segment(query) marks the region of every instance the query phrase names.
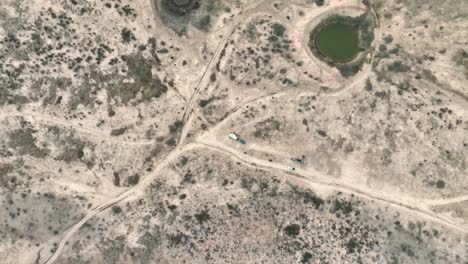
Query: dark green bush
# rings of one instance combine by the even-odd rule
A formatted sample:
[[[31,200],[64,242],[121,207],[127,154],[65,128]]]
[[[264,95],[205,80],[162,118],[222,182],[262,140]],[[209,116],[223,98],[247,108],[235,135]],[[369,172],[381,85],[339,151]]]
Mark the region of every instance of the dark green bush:
[[[216,80],[216,74],[214,71],[210,76],[210,80],[211,82],[215,82]]]
[[[120,127],[122,128],[112,129],[111,134],[111,136],[118,136],[124,134],[127,130],[129,128],[125,127]]]
[[[315,209],[317,209],[322,205],[324,204],[324,200],[321,198],[317,196],[313,193],[309,191],[308,191],[304,193],[304,203],[313,203],[315,207]]]
[[[360,245],[358,241],[354,238],[351,238],[346,244],[347,253],[350,254],[354,253],[359,250],[360,250]]]
[[[334,201],[333,206],[331,209],[331,211],[335,213],[340,211],[346,215],[352,212],[354,210],[350,201],[342,200],[337,200],[339,199],[335,200]]]
[[[172,125],[169,125],[169,130],[171,134],[175,134],[180,132],[180,131],[183,127],[184,126],[184,122],[180,120],[176,120]]]
[[[19,129],[15,130],[8,134],[9,140],[9,146],[17,151],[21,155],[30,155],[34,157],[41,158],[45,157],[47,154],[47,150],[39,148],[36,144],[36,139],[33,135],[34,131],[30,128],[26,129]]]
[[[199,106],[203,108],[207,106],[213,99],[214,98],[209,98],[211,99],[203,99],[199,101]]]
[[[315,0],[315,4],[318,6],[323,6],[325,1],[326,0]]]
[[[458,49],[460,50],[457,50],[452,58],[452,59],[456,64],[461,66],[462,65],[468,66],[468,52],[462,49]]]
[[[365,89],[367,91],[372,91],[373,87],[372,83],[371,83],[370,79],[368,79],[366,80]]]
[[[122,211],[121,207],[117,206],[113,206],[112,208],[112,212],[115,214],[120,214]]]
[[[139,174],[135,174],[135,175],[128,177],[128,182],[130,185],[134,185],[138,184],[140,178]]]
[[[204,15],[204,16],[200,18],[199,23],[201,29],[203,30],[207,30],[209,27],[211,20],[211,16],[209,15]]]
[[[305,252],[302,257],[301,262],[302,263],[309,263],[313,256],[310,252]]]
[[[132,41],[136,40],[136,39],[132,31],[127,28],[124,28],[121,32],[121,36],[124,43],[128,43]]]
[[[409,70],[410,68],[410,67],[404,64],[400,61],[395,61],[389,65],[387,67],[389,71],[400,73],[398,72],[405,72]]]
[[[284,231],[286,234],[287,235],[294,238],[298,236],[300,233],[300,226],[297,224],[293,224],[286,226],[284,229]]]
[[[211,215],[209,215],[207,210],[202,210],[201,212],[194,215],[197,220],[200,224],[204,224],[202,223],[209,221],[211,217],[209,216]]]
[[[285,31],[285,27],[281,24],[277,23],[274,23],[272,26],[273,34],[279,37],[283,37]]]

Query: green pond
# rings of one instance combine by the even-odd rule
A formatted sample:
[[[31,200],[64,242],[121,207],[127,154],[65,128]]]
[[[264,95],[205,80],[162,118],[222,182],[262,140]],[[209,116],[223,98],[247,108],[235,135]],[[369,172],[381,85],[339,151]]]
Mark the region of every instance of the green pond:
[[[315,44],[320,53],[334,61],[343,62],[351,60],[358,54],[359,50],[359,46],[358,32],[356,28],[351,25],[346,24],[342,23],[331,23],[322,28],[316,35],[315,40]]]

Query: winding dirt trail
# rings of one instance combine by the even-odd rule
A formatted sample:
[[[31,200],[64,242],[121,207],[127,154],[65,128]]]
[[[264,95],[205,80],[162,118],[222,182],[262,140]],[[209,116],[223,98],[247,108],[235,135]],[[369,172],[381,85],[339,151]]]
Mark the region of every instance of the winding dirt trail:
[[[194,107],[194,103],[195,103],[202,88],[206,85],[209,80],[210,74],[213,69],[218,61],[227,42],[229,38],[236,30],[238,26],[247,20],[250,16],[255,15],[256,12],[263,11],[259,8],[270,1],[265,0],[258,3],[254,3],[247,7],[245,11],[233,20],[231,26],[228,27],[222,38],[218,43],[216,47],[215,51],[203,73],[201,78],[196,87],[189,100],[183,117],[185,125],[182,131],[178,146],[180,148],[184,143],[188,133],[192,126],[191,122],[189,122],[193,113],[194,113],[198,116],[202,116]],[[203,117],[203,121],[209,124],[209,122]]]
[[[323,175],[319,172],[311,169],[305,170],[298,168],[293,172],[288,171],[286,165],[255,158],[244,154],[232,148],[213,140],[204,139],[196,142],[204,147],[223,153],[228,156],[256,168],[261,168],[267,170],[274,170],[284,173],[286,178],[292,177],[301,179],[302,181],[315,186],[324,186],[328,188],[362,197],[371,200],[388,204],[401,209],[415,213],[426,220],[431,221],[464,233],[468,233],[468,228],[460,225],[438,216],[430,210],[430,205],[434,202],[439,204],[445,201],[450,203],[454,200],[468,198],[468,195],[451,199],[443,200],[422,200],[407,196],[398,198],[385,196],[377,191],[369,189],[363,189],[357,186],[346,185],[339,181]]]
[[[460,196],[455,197],[440,199],[428,199],[424,200],[424,202],[431,206],[450,205],[448,204],[461,203],[467,201],[468,201],[468,195],[462,195]]]
[[[222,153],[243,163],[253,167],[283,173],[286,179],[294,178],[294,180],[300,180],[306,185],[311,185],[315,187],[324,187],[351,194],[367,199],[387,204],[397,208],[412,212],[429,221],[437,223],[460,232],[468,234],[468,228],[456,224],[433,213],[429,208],[428,204],[433,205],[431,200],[421,200],[410,197],[405,197],[398,200],[383,196],[376,191],[359,189],[359,187],[346,185],[323,175],[312,169],[304,170],[297,168],[294,173],[289,172],[285,165],[255,158],[244,154],[230,147],[213,140],[210,140],[206,139],[198,139],[197,142],[188,144],[181,149],[176,149],[170,153],[166,158],[159,163],[152,174],[144,178],[139,184],[116,197],[105,202],[92,209],[87,215],[76,224],[69,229],[61,241],[53,255],[44,264],[53,263],[60,255],[69,240],[83,225],[97,214],[107,209],[132,195],[140,195],[153,182],[154,178],[158,176],[160,171],[170,163],[179,157],[182,153],[199,148],[205,148]],[[467,196],[452,198],[441,200],[433,200],[438,204],[445,202],[451,203],[460,199],[468,198],[468,194]]]
[[[468,200],[468,195],[446,199],[430,200],[421,200],[410,197],[386,197],[377,191],[363,188],[359,186],[351,186],[339,181],[323,175],[315,170],[303,170],[299,168],[292,174],[285,165],[255,158],[244,154],[215,140],[213,131],[222,124],[228,121],[230,117],[247,104],[273,95],[269,94],[251,100],[230,110],[225,118],[196,139],[194,143],[185,143],[187,135],[191,129],[193,121],[197,118],[206,123],[203,116],[193,107],[201,90],[206,84],[209,79],[209,75],[220,56],[222,50],[227,41],[241,23],[247,20],[251,15],[255,15],[263,4],[269,2],[266,0],[259,3],[255,3],[246,11],[234,19],[217,45],[214,55],[212,56],[187,104],[184,116],[184,124],[178,146],[156,165],[152,174],[146,176],[135,186],[123,192],[119,195],[93,208],[84,218],[67,230],[55,251],[44,263],[50,264],[57,260],[70,238],[88,221],[101,212],[133,195],[141,195],[165,167],[175,160],[183,153],[199,148],[205,148],[224,154],[249,166],[266,170],[280,172],[287,179],[301,182],[302,187],[312,186],[316,188],[323,187],[348,193],[414,213],[425,219],[464,233],[468,234],[468,228],[457,224],[439,216],[430,210],[430,206],[458,202]],[[337,96],[347,91],[367,78],[372,70],[366,68],[350,83],[335,93],[329,95]],[[78,131],[101,137],[104,136],[96,131],[80,127],[76,127]],[[45,117],[44,121],[54,122],[67,127],[73,126],[70,123]],[[139,145],[153,144],[153,141],[143,142],[128,142],[116,141],[116,143]],[[9,116],[20,115],[29,115],[35,118],[44,117],[21,113],[13,113]],[[0,113],[0,117],[7,116]]]
[[[109,200],[95,207],[82,219],[68,230],[65,235],[62,239],[53,255],[43,263],[48,264],[53,263],[60,255],[64,248],[67,242],[72,236],[76,232],[89,220],[99,213],[118,203],[131,195],[138,194],[138,192],[142,192],[153,182],[154,178],[158,176],[160,171],[170,163],[174,160],[178,158],[183,152],[189,151],[196,148],[198,145],[193,143],[185,145],[183,149],[176,149],[169,153],[154,169],[154,173],[142,179],[137,185],[132,188],[125,191],[116,197]]]

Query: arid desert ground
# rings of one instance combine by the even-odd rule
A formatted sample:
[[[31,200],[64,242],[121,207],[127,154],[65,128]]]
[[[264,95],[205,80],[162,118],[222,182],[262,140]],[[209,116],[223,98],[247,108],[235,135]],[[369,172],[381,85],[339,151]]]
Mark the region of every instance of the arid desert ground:
[[[1,0],[0,11],[0,262],[8,264],[37,263],[352,263],[468,263],[468,1],[464,0],[277,0]],[[326,54],[317,39],[329,25],[344,24],[331,34],[348,29],[350,38],[357,43],[351,59],[339,61]],[[332,40],[330,45],[347,45],[347,40]]]

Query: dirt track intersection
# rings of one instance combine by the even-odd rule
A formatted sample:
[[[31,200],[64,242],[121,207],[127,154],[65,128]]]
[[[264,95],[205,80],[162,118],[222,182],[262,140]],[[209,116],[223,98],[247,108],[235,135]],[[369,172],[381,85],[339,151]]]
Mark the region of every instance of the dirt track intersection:
[[[1,231],[0,256],[7,263],[323,263],[462,263],[467,258],[468,212],[468,89],[466,32],[467,2],[459,1],[430,8],[416,0],[405,5],[396,1],[309,1],[189,1],[182,13],[163,1],[34,0],[27,5],[11,0],[0,7],[0,171]],[[367,12],[376,18],[371,51],[364,54],[362,67],[351,77],[317,58],[309,48],[309,32],[322,20],[332,15],[357,16]],[[232,131],[241,137],[245,145],[227,137]],[[291,158],[304,156],[304,163],[293,162]]]

